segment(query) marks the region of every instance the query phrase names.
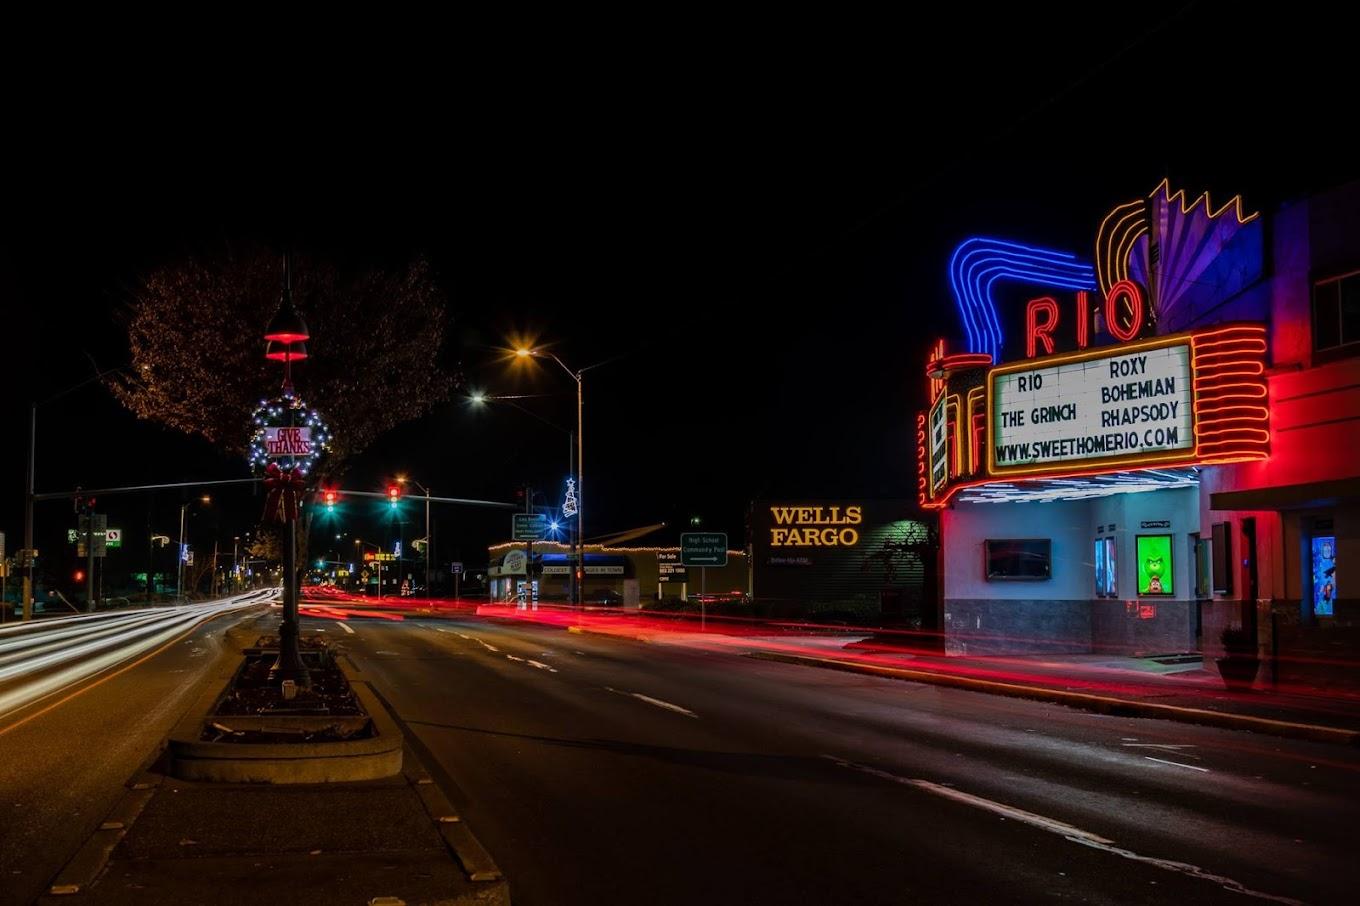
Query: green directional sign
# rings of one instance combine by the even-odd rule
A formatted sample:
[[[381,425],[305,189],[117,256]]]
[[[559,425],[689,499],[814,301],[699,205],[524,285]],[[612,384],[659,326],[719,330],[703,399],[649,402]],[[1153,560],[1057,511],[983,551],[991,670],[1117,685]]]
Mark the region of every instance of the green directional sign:
[[[514,514],[512,525],[512,541],[536,541],[541,540],[546,536],[548,525],[547,515],[542,514]]]
[[[681,533],[681,563],[685,566],[727,566],[727,533],[706,532],[702,533]]]

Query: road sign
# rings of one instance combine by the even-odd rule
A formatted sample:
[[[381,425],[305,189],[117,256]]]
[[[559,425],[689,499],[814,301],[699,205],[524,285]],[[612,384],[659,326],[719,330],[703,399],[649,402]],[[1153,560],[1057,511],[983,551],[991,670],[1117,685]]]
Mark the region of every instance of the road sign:
[[[68,543],[74,544],[79,543],[81,532],[76,529],[67,529],[67,535]]]
[[[680,552],[676,550],[669,551],[657,551],[658,571],[658,580],[663,583],[670,582],[687,582],[687,568],[682,564]]]
[[[533,541],[542,540],[546,534],[548,523],[546,515],[540,514],[514,514],[512,518],[512,541]]]
[[[450,565],[450,570],[453,575],[460,575],[465,573],[463,562],[452,562]]]
[[[105,532],[105,541],[108,548],[114,549],[121,548],[122,536],[121,529],[117,528],[108,528]]]
[[[706,532],[704,533],[681,533],[681,563],[686,566],[727,566],[727,533]]]

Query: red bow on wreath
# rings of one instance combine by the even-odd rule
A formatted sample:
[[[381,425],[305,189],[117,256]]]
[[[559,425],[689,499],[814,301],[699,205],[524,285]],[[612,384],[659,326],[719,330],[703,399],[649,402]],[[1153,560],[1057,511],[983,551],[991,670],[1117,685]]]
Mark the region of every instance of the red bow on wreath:
[[[305,477],[300,469],[283,470],[275,463],[271,463],[267,466],[264,480],[267,496],[263,518],[263,522],[280,524],[297,519],[301,501],[305,488]]]

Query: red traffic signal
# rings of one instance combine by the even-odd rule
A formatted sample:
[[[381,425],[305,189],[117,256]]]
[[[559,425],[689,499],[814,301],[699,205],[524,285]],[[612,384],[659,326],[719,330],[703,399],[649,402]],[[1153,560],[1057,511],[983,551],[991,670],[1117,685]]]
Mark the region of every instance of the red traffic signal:
[[[338,499],[338,495],[335,490],[324,490],[323,497],[324,502],[328,509],[333,509],[334,506]]]
[[[389,501],[393,506],[397,505],[401,495],[401,488],[397,485],[390,485],[387,490]]]
[[[78,583],[84,581],[85,577],[85,572],[82,570],[76,570],[73,575],[74,581]]]

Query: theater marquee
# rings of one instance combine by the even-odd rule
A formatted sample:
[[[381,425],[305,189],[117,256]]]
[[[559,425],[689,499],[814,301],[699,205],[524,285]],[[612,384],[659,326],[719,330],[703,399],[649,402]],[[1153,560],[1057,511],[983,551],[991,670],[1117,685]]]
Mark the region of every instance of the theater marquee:
[[[1125,466],[1133,460],[1162,458],[1195,448],[1191,338],[1178,337],[1024,361],[991,370],[988,389],[989,471],[997,475],[1023,474],[1066,463],[1096,466],[1113,461]]]

